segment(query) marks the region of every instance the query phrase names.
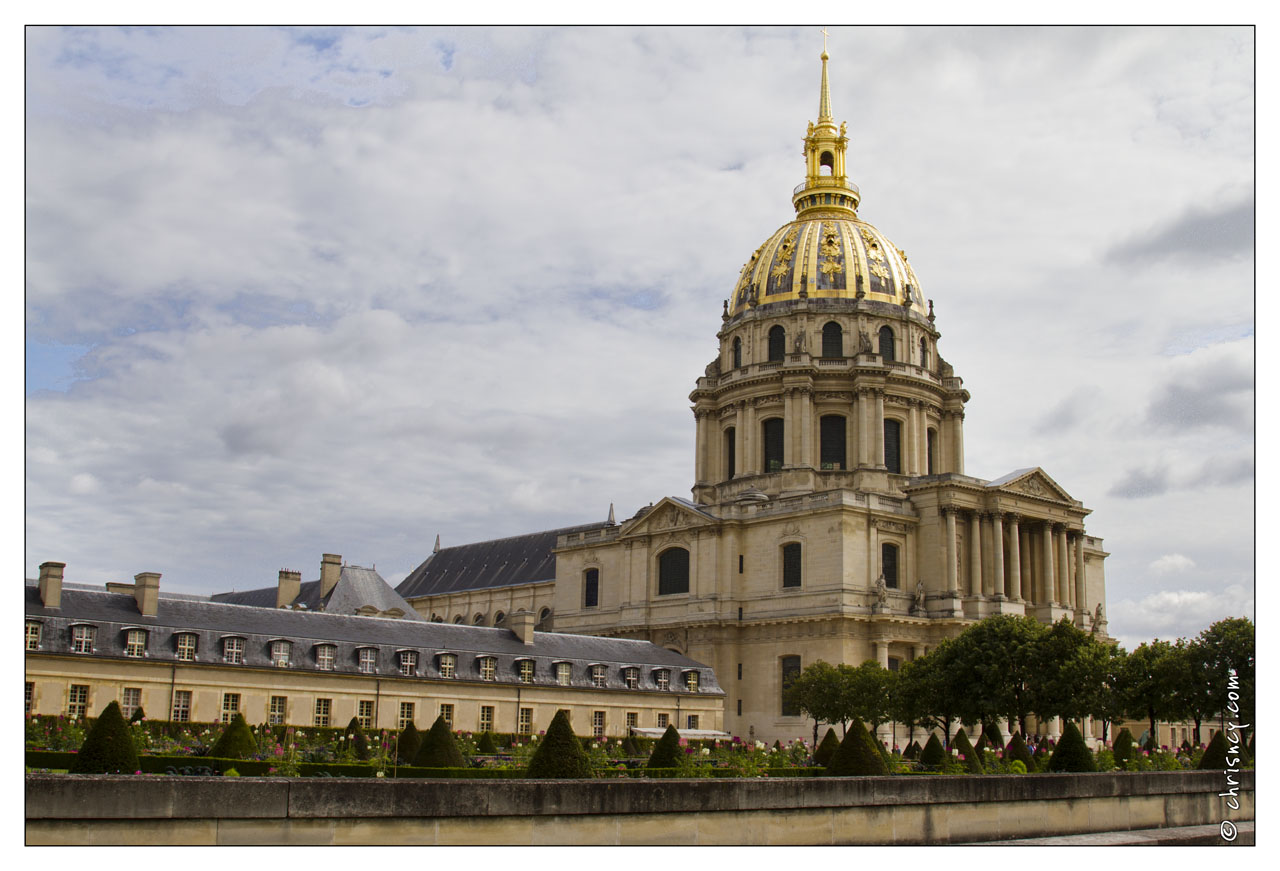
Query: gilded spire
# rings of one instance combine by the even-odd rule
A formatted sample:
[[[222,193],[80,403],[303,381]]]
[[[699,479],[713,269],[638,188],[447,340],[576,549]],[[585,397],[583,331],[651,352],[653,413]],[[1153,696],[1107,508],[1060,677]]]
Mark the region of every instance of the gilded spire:
[[[824,28],[824,49],[821,55],[822,66],[820,98],[818,124],[833,124],[827,64],[829,58],[825,44],[827,34]]]
[[[846,153],[848,142],[845,124],[836,125],[832,114],[826,45],[827,31],[823,28],[824,48],[820,57],[822,62],[819,113],[816,124],[809,123],[805,138],[806,181],[794,191],[792,199],[798,216],[825,214],[855,214],[861,198],[857,187],[848,180],[846,173]]]

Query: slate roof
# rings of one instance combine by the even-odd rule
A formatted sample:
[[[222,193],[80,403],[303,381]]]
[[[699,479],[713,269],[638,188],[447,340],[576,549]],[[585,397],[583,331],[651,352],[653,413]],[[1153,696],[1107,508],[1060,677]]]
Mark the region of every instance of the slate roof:
[[[444,548],[431,555],[396,587],[396,591],[406,599],[465,591],[509,586],[554,580],[556,576],[556,559],[552,551],[559,535],[610,527],[606,521],[542,531],[523,535]]]
[[[301,583],[299,594],[290,605],[305,605],[308,610],[342,614],[354,614],[361,606],[372,605],[380,611],[403,610],[406,619],[425,620],[374,569],[351,565],[344,565],[337,583],[326,599],[320,597],[320,580]],[[215,602],[270,608],[276,608],[277,586],[251,590],[215,594],[209,598]]]
[[[986,486],[990,488],[994,488],[1002,486],[1035,470],[1036,467],[1029,467],[1018,469],[1011,472],[987,483]]]
[[[497,656],[497,683],[517,683],[517,660],[535,660],[535,685],[555,685],[554,663],[567,661],[573,666],[571,686],[592,687],[588,666],[596,664],[607,666],[607,689],[626,689],[622,668],[640,667],[642,690],[657,691],[652,670],[667,668],[673,689],[679,682],[679,671],[699,671],[699,694],[723,695],[711,668],[646,641],[535,631],[532,645],[526,645],[508,629],[251,606],[160,595],[157,617],[140,616],[133,595],[63,587],[60,610],[44,608],[36,585],[28,583],[25,589],[25,616],[42,623],[40,652],[74,655],[70,651],[71,625],[88,623],[97,627],[93,657],[124,658],[125,629],[147,629],[147,662],[176,662],[176,636],[185,632],[197,635],[197,662],[221,664],[222,638],[245,638],[243,667],[272,667],[270,651],[272,640],[293,641],[292,670],[316,670],[314,649],[317,644],[335,645],[335,673],[358,674],[358,649],[377,648],[377,676],[399,676],[397,653],[408,649],[420,652],[417,677],[440,680],[439,653],[456,655],[458,680],[479,680],[479,655]]]

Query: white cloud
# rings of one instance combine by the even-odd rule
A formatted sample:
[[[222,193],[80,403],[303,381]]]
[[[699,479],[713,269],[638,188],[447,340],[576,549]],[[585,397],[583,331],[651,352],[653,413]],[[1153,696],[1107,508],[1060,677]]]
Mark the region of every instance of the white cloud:
[[[1254,617],[1254,600],[1251,589],[1241,584],[1230,584],[1219,590],[1163,590],[1135,600],[1126,598],[1112,601],[1108,613],[1108,632],[1130,650],[1155,638],[1170,641],[1180,638],[1192,638],[1216,621],[1229,617]]]
[[[1156,575],[1185,572],[1195,567],[1195,561],[1179,553],[1172,553],[1161,556],[1150,564],[1150,568]]]

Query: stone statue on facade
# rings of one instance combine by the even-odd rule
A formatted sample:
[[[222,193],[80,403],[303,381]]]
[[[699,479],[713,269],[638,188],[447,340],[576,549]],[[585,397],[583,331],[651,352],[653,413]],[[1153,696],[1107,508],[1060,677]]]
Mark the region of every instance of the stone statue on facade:
[[[914,609],[921,611],[925,610],[926,591],[923,580],[919,580],[915,589],[914,598]]]
[[[887,605],[888,601],[886,578],[882,573],[878,578],[875,585],[877,604],[881,606]]]
[[[868,333],[864,330],[859,330],[858,345],[859,353],[872,353],[872,342]]]

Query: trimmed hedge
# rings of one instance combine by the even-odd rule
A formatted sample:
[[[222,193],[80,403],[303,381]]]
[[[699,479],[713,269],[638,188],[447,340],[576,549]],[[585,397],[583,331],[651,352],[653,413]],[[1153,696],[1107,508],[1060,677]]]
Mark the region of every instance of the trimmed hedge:
[[[1123,768],[1126,761],[1134,757],[1134,739],[1127,727],[1121,730],[1114,742],[1112,750],[1114,760],[1117,766]]]
[[[416,767],[439,768],[460,768],[466,766],[466,762],[458,746],[452,731],[441,714],[437,719],[429,731],[412,763]]]
[[[555,715],[527,768],[527,777],[539,779],[553,778],[562,779],[574,779],[591,778],[593,774],[591,763],[580,741],[574,734],[565,711],[559,710]]]
[[[940,740],[936,734],[931,734],[922,751],[919,758],[920,764],[932,767],[942,765],[945,758],[945,751]]]
[[[210,749],[208,755],[212,757],[225,758],[246,759],[259,752],[256,740],[242,714],[237,712],[231,721],[225,728],[222,734]]]
[[[952,748],[964,757],[961,761],[968,772],[972,774],[983,774],[983,768],[978,753],[970,741],[965,730],[960,727],[952,741]]]
[[[649,759],[646,764],[646,769],[655,769],[676,768],[680,757],[679,740],[679,734],[673,725],[668,725],[667,729],[654,747]]]
[[[983,735],[987,740],[988,745],[993,748],[1005,749],[1005,743],[1001,735],[1000,730],[995,723],[988,723],[984,729]]]
[[[855,716],[843,740],[833,756],[827,770],[831,776],[876,776],[889,774],[888,768],[874,738],[869,734],[859,718]]]
[[[498,747],[491,732],[487,732],[482,733],[477,743],[477,753],[483,755],[493,755],[497,753]]]
[[[422,745],[422,736],[411,721],[406,728],[400,733],[396,747],[396,755],[400,765],[410,765],[417,755]]]
[[[1093,772],[1097,770],[1094,755],[1088,748],[1074,722],[1068,720],[1058,741],[1049,762],[1048,770],[1054,772]]]
[[[1207,746],[1198,766],[1198,770],[1222,770],[1227,768],[1227,742],[1223,731],[1218,731],[1213,737]]]
[[[1017,760],[1023,763],[1027,771],[1034,771],[1034,758],[1030,750],[1027,746],[1020,732],[1015,732],[1008,744],[1005,754],[1005,759],[1010,761]]]
[[[116,701],[112,701],[104,708],[86,737],[70,768],[70,773],[119,773],[132,774],[139,769],[139,760],[133,740]]]
[[[831,759],[840,745],[840,741],[835,732],[833,727],[829,727],[825,735],[814,753],[814,762],[823,767],[829,765]]]

